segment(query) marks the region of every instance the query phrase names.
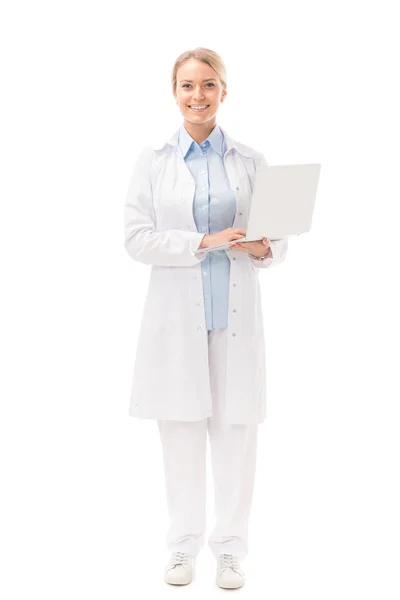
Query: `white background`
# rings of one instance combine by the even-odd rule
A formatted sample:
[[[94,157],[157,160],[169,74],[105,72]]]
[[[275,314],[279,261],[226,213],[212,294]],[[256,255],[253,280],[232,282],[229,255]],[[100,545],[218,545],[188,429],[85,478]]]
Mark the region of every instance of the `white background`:
[[[180,591],[162,582],[168,522],[161,451],[156,422],[128,417],[129,396],[138,331],[151,268],[131,260],[123,246],[123,205],[134,159],[144,145],[166,140],[181,124],[182,117],[172,95],[170,76],[175,59],[186,50],[201,46],[215,50],[222,56],[228,71],[228,95],[216,118],[232,137],[264,153],[269,164],[322,162],[321,177],[311,232],[290,241],[286,261],[276,268],[260,272],[267,334],[268,418],[260,427],[258,467],[250,530],[249,554],[243,565],[248,581],[238,594],[272,599],[399,599],[399,564],[399,316],[399,160],[398,27],[392,2],[148,2],[38,2],[3,2],[1,12],[1,287],[1,531],[3,596],[10,600],[37,596],[43,600],[171,597]],[[192,597],[224,593],[215,586],[215,565],[207,544],[198,561],[196,580],[181,592]],[[213,523],[212,487],[209,483],[209,531]]]

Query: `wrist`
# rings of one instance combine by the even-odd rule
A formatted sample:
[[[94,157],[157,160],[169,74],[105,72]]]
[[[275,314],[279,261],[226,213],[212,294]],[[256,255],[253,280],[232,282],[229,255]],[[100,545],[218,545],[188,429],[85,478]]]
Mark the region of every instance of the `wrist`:
[[[208,234],[205,234],[203,237],[201,242],[199,248],[207,248],[207,244]]]
[[[268,258],[272,258],[272,251],[270,246],[267,251],[267,252],[262,255],[258,255],[250,254],[252,258],[256,259],[257,260],[264,260]]]

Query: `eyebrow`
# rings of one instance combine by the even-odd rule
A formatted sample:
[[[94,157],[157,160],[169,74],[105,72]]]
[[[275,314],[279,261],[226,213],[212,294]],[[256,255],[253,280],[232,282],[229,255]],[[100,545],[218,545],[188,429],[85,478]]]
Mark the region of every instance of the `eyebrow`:
[[[204,79],[203,82],[208,81],[216,81],[216,79],[214,78],[207,78],[209,79]],[[192,80],[182,79],[181,82],[191,82],[189,83],[193,82]]]

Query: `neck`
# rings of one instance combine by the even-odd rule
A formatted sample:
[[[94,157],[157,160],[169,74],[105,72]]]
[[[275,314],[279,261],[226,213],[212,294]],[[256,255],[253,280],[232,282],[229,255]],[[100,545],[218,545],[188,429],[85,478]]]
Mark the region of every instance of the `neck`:
[[[204,123],[197,124],[189,121],[185,119],[183,125],[186,130],[194,140],[199,144],[206,140],[216,125],[216,118],[213,119]]]

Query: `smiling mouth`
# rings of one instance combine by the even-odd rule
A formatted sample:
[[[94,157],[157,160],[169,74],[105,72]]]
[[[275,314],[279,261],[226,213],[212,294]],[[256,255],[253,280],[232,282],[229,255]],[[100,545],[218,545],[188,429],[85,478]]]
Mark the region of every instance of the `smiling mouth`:
[[[205,110],[211,105],[205,105],[205,107],[203,108],[199,108],[194,105],[188,105],[189,108],[195,111],[200,111]]]

